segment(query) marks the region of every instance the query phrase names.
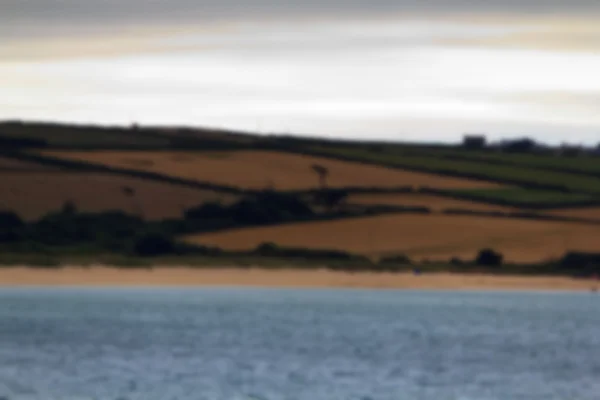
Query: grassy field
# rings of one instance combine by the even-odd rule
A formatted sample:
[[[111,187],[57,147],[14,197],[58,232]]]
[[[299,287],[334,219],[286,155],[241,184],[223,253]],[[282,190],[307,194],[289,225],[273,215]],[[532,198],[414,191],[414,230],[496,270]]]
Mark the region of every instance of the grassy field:
[[[329,172],[327,182],[329,187],[375,187],[424,186],[449,189],[499,188],[500,184],[416,172],[406,171],[324,158],[270,151],[198,152],[130,152],[126,151],[90,152],[61,152],[51,151],[43,153],[51,156],[112,166],[160,173],[172,176],[247,189],[306,190],[319,187],[319,177],[311,168],[316,164],[326,167]]]
[[[96,212],[100,211],[119,210],[153,220],[157,219],[181,217],[184,210],[207,201],[218,200],[227,202],[235,198],[231,195],[212,191],[128,177],[102,174],[63,172],[14,172],[0,171],[0,209],[14,211],[24,219],[31,220],[38,218],[49,212],[58,210],[68,201],[73,202],[80,211]]]
[[[376,152],[367,149],[355,148],[318,147],[313,149],[320,154],[327,154],[334,156],[398,168],[406,168],[449,175],[461,176],[521,185],[532,188],[561,189],[596,195],[600,195],[600,179],[589,176],[554,171],[542,170],[523,166],[495,164],[488,163],[483,160],[470,161],[449,159],[433,156],[413,155],[404,153]]]
[[[134,148],[140,147],[145,148],[164,148],[170,144],[169,138],[159,134],[151,134],[141,131],[134,131],[127,128],[119,127],[79,126],[66,126],[53,124],[37,123],[22,124],[18,123],[0,123],[0,138],[22,138],[35,139],[46,142],[48,146],[67,147],[96,148],[111,147]]]
[[[353,194],[347,200],[347,204],[374,205],[407,206],[421,206],[426,207],[433,211],[441,211],[445,209],[457,209],[479,211],[500,211],[505,212],[516,211],[511,207],[506,207],[477,202],[460,200],[437,196],[415,193],[404,194],[384,193],[379,194]]]
[[[600,246],[600,227],[571,223],[469,216],[431,215],[393,215],[337,221],[292,224],[274,227],[265,227],[235,230],[219,233],[191,236],[186,238],[189,242],[221,247],[230,250],[252,249],[262,242],[273,242],[282,246],[341,250],[375,257],[399,254],[405,254],[416,259],[449,260],[452,256],[472,260],[481,248],[491,247],[503,253],[509,262],[539,262],[561,257],[567,250],[596,251]]]
[[[422,156],[480,162],[506,164],[526,168],[545,169],[553,171],[560,171],[570,173],[588,175],[596,175],[600,176],[600,157],[589,155],[579,155],[575,157],[571,157],[554,154],[533,154],[503,153],[490,151],[472,150],[468,150],[457,148],[430,148],[411,146],[402,148],[400,147],[393,148],[386,152],[389,154]]]

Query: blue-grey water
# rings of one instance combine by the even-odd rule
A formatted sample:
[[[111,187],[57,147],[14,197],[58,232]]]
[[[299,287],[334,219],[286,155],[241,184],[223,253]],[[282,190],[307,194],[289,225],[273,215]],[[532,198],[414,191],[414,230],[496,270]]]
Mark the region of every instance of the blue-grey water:
[[[90,399],[113,400],[137,399],[276,400],[447,400],[597,400],[600,395],[600,297],[592,294],[364,291],[358,290],[163,289],[0,289],[0,399]]]

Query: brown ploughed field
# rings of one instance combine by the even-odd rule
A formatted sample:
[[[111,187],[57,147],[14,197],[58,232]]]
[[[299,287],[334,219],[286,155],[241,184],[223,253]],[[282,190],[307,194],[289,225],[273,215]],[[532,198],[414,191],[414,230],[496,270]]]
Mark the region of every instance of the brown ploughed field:
[[[557,210],[548,212],[547,213],[552,215],[565,217],[584,218],[582,219],[596,220],[600,221],[600,207],[596,207],[588,208],[582,207],[584,208],[577,208]]]
[[[162,152],[132,151],[58,152],[44,153],[52,156],[101,164],[117,167],[156,172],[182,178],[250,189],[303,190],[319,187],[319,179],[311,167],[316,164],[326,167],[329,172],[327,181],[329,186],[334,187],[355,186],[360,187],[377,187],[422,186],[453,189],[501,187],[499,184],[466,179],[446,177],[433,174],[412,172],[362,164],[280,152],[261,151],[211,152]]]
[[[0,171],[4,170],[15,171],[28,171],[35,170],[39,171],[46,170],[56,170],[55,168],[31,162],[22,161],[10,158],[0,156]]]
[[[119,210],[152,219],[180,217],[185,209],[195,206],[207,201],[221,200],[225,202],[233,200],[233,196],[210,191],[128,177],[124,177],[107,174],[99,174],[63,172],[6,172],[0,172],[0,209],[14,211],[26,220],[36,219],[52,211],[57,211],[67,202],[73,202],[80,211],[94,212],[114,210]]]
[[[191,236],[185,239],[193,243],[217,246],[232,250],[242,250],[251,249],[264,242],[273,242],[282,246],[322,249],[336,249],[376,257],[398,254],[405,254],[417,260],[429,259],[448,261],[452,256],[472,260],[480,249],[490,247],[503,253],[508,262],[537,262],[562,257],[567,250],[596,251],[600,246],[600,227],[583,224],[469,216],[431,215],[392,215],[323,222],[301,223],[270,227],[250,228],[218,233]]]

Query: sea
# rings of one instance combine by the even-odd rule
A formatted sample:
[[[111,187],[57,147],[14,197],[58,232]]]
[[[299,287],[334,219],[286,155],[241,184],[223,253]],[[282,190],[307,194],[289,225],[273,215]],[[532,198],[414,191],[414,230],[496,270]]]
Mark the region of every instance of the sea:
[[[370,290],[296,290],[233,288],[0,288],[0,400],[188,400],[598,400],[600,396],[600,296],[589,293],[520,292],[465,292]]]

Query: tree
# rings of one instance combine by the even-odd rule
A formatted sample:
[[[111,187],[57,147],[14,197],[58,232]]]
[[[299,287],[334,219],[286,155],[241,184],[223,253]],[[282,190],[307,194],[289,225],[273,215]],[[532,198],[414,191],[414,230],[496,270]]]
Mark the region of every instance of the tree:
[[[62,214],[67,215],[73,216],[74,215],[78,212],[76,204],[72,201],[69,200],[64,203],[62,208],[61,211]]]
[[[20,233],[21,228],[25,225],[19,216],[13,212],[6,211],[8,212],[0,212],[0,243],[5,242],[10,242],[18,240]]]
[[[185,211],[185,219],[190,220],[211,219],[224,218],[229,217],[231,213],[229,209],[218,202],[214,202],[210,201]]]
[[[559,266],[563,269],[574,273],[586,275],[600,273],[600,253],[569,252],[559,261]]]
[[[312,171],[316,173],[318,176],[319,180],[319,184],[321,188],[326,188],[327,186],[327,179],[329,174],[329,170],[325,166],[318,164],[313,164],[311,167]]]
[[[24,224],[20,217],[15,213],[11,211],[0,211],[0,228],[9,229],[16,229],[21,228]]]
[[[503,145],[503,150],[507,152],[524,153],[531,152],[536,149],[537,143],[533,139],[527,138],[523,138],[519,139],[505,141]]]
[[[497,266],[501,266],[503,261],[503,255],[491,249],[482,249],[479,253],[476,259],[476,264],[483,266],[491,266],[495,267]]]
[[[144,233],[135,240],[134,247],[134,251],[136,255],[150,257],[169,254],[173,253],[175,249],[175,244],[171,237],[160,233]]]
[[[339,206],[346,200],[348,196],[348,191],[341,189],[336,190],[321,190],[317,192],[315,196],[315,200],[318,204],[322,205],[331,210]]]

